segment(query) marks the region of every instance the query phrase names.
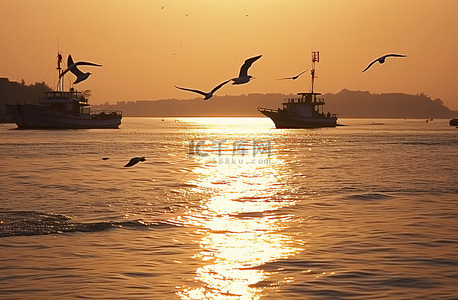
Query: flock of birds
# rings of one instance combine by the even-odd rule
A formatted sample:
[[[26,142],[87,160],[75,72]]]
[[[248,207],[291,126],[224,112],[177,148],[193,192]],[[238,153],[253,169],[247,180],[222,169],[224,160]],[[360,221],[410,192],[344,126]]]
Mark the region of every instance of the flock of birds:
[[[194,92],[200,94],[204,96],[204,100],[207,100],[211,98],[215,92],[223,86],[233,80],[233,84],[236,85],[248,83],[253,77],[254,76],[248,75],[248,70],[255,61],[256,61],[263,56],[259,55],[254,57],[247,59],[241,67],[240,69],[239,76],[225,81],[221,83],[212,89],[210,92],[206,92],[195,89],[192,89],[175,86],[176,88],[187,91]]]
[[[241,68],[238,76],[224,81],[216,86],[209,92],[205,92],[200,90],[175,86],[178,89],[193,92],[204,96],[204,100],[210,99],[214,94],[218,90],[228,83],[232,81],[234,86],[235,85],[245,84],[255,77],[248,75],[248,70],[252,65],[252,64],[263,56],[259,55],[246,59]],[[83,65],[100,67],[103,65],[82,61],[74,62],[70,54],[67,61],[67,69],[62,72],[59,76],[62,77],[69,71],[77,77],[73,84],[76,84],[87,79],[91,74],[90,72],[84,73],[77,68]],[[386,54],[372,61],[362,72],[366,71],[377,62],[381,64],[385,63],[386,59],[389,57],[406,57],[406,55],[396,54]],[[130,167],[142,161],[145,161],[145,157],[134,157],[123,167]],[[307,69],[294,76],[281,78],[278,80],[295,80],[311,68]],[[103,158],[103,160],[110,159],[108,158]]]
[[[233,85],[238,85],[247,83],[255,77],[248,75],[248,70],[254,62],[261,58],[262,54],[257,56],[246,59],[244,63],[241,67],[238,77],[235,77],[224,81],[216,86],[209,92],[202,91],[197,89],[186,88],[177,86],[174,86],[178,89],[182,90],[196,93],[204,96],[204,100],[208,100],[213,96],[215,92],[231,81],[233,82]],[[84,73],[78,69],[78,66],[84,65],[101,67],[103,65],[82,61],[74,62],[70,54],[67,62],[67,69],[63,71],[60,75],[60,77],[64,76],[69,70],[71,72],[77,77],[73,84],[76,84],[82,81],[87,79],[91,74],[90,72]],[[406,55],[396,54],[387,54],[376,59],[369,64],[362,72],[367,71],[371,66],[377,62],[381,64],[385,63],[386,58],[391,57],[406,57]],[[295,80],[311,68],[309,68],[294,76],[281,78],[278,80]]]
[[[208,100],[213,96],[215,92],[225,85],[231,81],[233,81],[233,84],[241,84],[248,83],[253,77],[250,75],[248,75],[248,70],[255,61],[259,59],[263,55],[260,55],[247,59],[242,66],[238,77],[227,80],[221,83],[215,87],[209,92],[205,92],[200,90],[180,87],[174,86],[179,89],[192,92],[197,93],[204,96],[204,100]],[[376,59],[369,64],[363,71],[364,72],[368,70],[371,66],[377,62],[383,64],[387,57],[406,57],[406,55],[396,54],[387,54]],[[295,80],[310,69],[310,68],[294,76],[281,78],[278,80],[287,80],[285,79]]]

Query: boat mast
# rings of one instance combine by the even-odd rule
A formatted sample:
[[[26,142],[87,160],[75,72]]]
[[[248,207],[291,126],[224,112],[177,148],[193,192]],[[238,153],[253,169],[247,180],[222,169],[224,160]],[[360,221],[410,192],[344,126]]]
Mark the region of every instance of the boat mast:
[[[313,93],[314,86],[314,82],[315,78],[318,78],[315,75],[315,63],[318,62],[319,62],[319,51],[312,51],[312,64],[311,75],[312,79],[311,88],[311,93]]]
[[[60,52],[58,52],[57,61],[57,67],[59,78],[58,77],[58,82],[57,91],[63,91],[64,89],[63,83],[63,79],[61,77],[62,67],[61,69],[62,56]]]

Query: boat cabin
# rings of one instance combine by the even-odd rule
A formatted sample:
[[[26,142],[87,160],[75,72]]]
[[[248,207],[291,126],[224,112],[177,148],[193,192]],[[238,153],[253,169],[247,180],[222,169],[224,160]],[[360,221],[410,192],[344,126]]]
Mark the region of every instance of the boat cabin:
[[[316,97],[322,94],[314,92],[315,93],[297,93],[301,98],[289,98],[285,99],[286,101],[282,103],[283,108],[278,110],[279,113],[284,113],[290,116],[313,117],[336,117],[336,115],[328,113],[329,114],[324,114],[323,110],[323,106],[325,103],[324,98]]]
[[[69,91],[57,91],[45,92],[43,97],[39,99],[39,105],[58,111],[65,112],[69,112],[77,114],[88,115],[90,114],[90,106],[88,103],[88,99],[84,97],[83,93],[71,90]]]

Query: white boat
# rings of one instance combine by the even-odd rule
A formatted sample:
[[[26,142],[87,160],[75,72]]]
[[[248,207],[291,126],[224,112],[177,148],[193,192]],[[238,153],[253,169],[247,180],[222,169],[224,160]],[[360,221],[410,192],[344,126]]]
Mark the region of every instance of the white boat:
[[[84,92],[79,92],[72,89],[68,91],[63,91],[63,85],[60,80],[61,69],[60,65],[62,57],[59,53],[58,58],[59,82],[57,91],[45,92],[43,97],[39,99],[36,104],[6,104],[6,108],[12,119],[20,129],[32,129],[36,128],[45,129],[78,129],[101,128],[118,128],[121,123],[122,116],[122,112],[118,111],[100,111],[91,113],[87,98]]]
[[[315,75],[315,62],[319,62],[319,52],[317,51],[312,52],[312,67],[311,71],[312,81],[311,93],[297,93],[301,98],[286,99],[286,102],[282,103],[283,107],[278,109],[274,109],[258,107],[258,111],[270,118],[271,118],[277,128],[308,128],[329,127],[333,127],[337,126],[337,114],[323,113],[323,106],[325,102],[323,98],[317,98],[322,93],[317,93],[313,91]]]

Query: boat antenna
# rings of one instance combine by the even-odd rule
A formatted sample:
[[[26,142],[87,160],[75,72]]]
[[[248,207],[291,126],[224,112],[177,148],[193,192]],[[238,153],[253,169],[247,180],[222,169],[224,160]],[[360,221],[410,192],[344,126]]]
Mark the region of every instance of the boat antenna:
[[[311,86],[311,93],[313,93],[314,87],[314,82],[315,78],[318,78],[315,75],[315,63],[318,62],[319,62],[319,51],[312,51],[312,62],[311,75],[312,79]]]
[[[59,40],[57,37],[57,46],[58,50],[57,59],[58,80],[58,83],[57,90],[63,91],[64,87],[63,84],[64,84],[63,80],[61,77],[62,68],[61,67],[62,59],[62,55],[59,48]]]
[[[59,79],[58,80],[58,91],[63,91],[63,81],[61,77],[62,68],[61,68],[62,56],[60,52],[58,52],[57,59],[57,67]]]

